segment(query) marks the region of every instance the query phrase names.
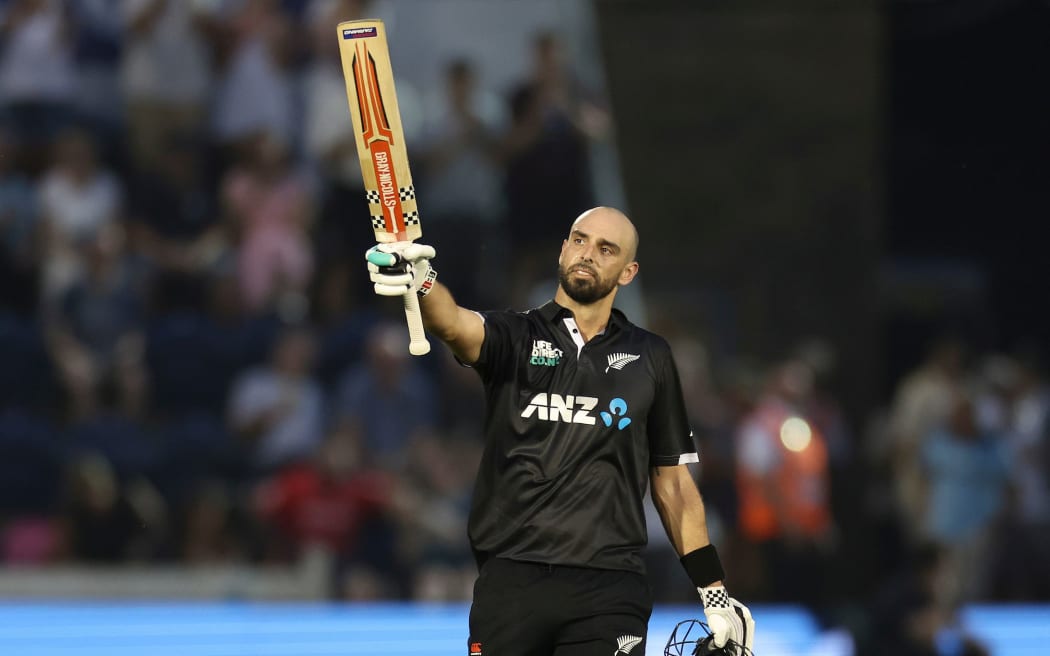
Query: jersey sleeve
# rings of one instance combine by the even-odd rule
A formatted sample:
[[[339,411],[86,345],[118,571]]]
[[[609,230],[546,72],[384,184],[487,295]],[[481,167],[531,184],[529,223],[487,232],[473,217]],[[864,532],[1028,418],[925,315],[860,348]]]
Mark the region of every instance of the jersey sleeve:
[[[485,334],[479,358],[473,366],[479,373],[483,381],[499,380],[513,372],[515,345],[522,340],[525,330],[525,319],[513,312],[501,311],[478,312],[484,322]]]
[[[699,462],[699,458],[686,411],[678,373],[669,348],[665,345],[654,358],[656,381],[654,397],[647,424],[650,466],[670,466]]]

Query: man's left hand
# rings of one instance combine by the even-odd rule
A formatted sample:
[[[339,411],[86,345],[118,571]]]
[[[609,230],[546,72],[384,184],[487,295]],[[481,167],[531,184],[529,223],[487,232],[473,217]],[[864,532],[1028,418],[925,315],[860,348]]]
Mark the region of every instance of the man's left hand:
[[[704,605],[704,610],[708,625],[714,638],[715,646],[721,648],[729,644],[731,648],[734,644],[740,647],[736,651],[738,656],[751,653],[753,641],[754,623],[749,609],[741,603],[729,596],[724,586],[716,585],[698,589]]]

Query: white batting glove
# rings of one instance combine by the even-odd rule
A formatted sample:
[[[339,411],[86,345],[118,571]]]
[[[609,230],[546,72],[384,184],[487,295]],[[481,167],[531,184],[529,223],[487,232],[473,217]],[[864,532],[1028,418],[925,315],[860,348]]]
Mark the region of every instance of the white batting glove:
[[[438,274],[431,266],[429,260],[437,256],[435,250],[432,246],[406,241],[398,242],[377,244],[366,252],[367,265],[376,294],[384,296],[401,296],[410,291],[415,291],[422,295],[429,293]]]
[[[697,589],[701,596],[708,625],[714,638],[715,646],[721,648],[732,642],[737,646],[736,652],[737,656],[751,653],[754,633],[754,622],[748,608],[729,596],[724,586],[717,585]]]

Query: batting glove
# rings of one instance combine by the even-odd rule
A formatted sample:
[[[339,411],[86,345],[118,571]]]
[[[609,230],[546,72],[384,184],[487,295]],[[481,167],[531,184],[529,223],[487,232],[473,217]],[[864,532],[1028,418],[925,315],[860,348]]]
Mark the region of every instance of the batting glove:
[[[406,293],[413,290],[422,295],[428,294],[436,279],[437,273],[431,266],[429,261],[436,256],[435,249],[430,246],[407,241],[377,244],[366,252],[367,265],[376,294],[384,296],[402,296]]]
[[[708,625],[714,638],[715,646],[721,648],[729,644],[731,649],[735,647],[735,653],[739,656],[751,653],[754,633],[754,622],[748,608],[729,596],[724,586],[716,585],[698,589],[701,596]]]

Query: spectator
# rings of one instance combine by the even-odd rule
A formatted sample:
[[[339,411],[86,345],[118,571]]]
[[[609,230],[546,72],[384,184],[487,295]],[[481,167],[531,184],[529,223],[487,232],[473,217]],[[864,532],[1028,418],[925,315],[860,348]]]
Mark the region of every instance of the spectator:
[[[227,235],[221,223],[219,210],[212,186],[203,176],[202,148],[196,141],[173,134],[166,139],[164,149],[157,155],[154,168],[142,173],[134,189],[129,210],[134,241],[140,254],[157,269],[157,284],[163,295],[175,295],[186,299],[174,305],[194,305],[188,297],[198,298],[203,295],[204,276],[230,256]]]
[[[575,216],[594,205],[589,158],[589,140],[603,137],[608,127],[608,117],[593,93],[589,92],[566,64],[563,43],[554,33],[543,32],[533,42],[533,64],[530,76],[513,90],[510,97],[510,126],[500,147],[506,167],[505,194],[507,203],[510,238],[519,256],[514,268],[516,281],[531,283],[553,255],[547,256],[544,245],[562,237],[558,217]],[[520,289],[513,296],[522,297]]]
[[[972,393],[976,421],[982,431],[1003,435],[1009,431],[1012,423],[1011,406],[1019,385],[1020,371],[1019,363],[1009,356],[1001,353],[994,353],[983,356],[977,364],[968,387]]]
[[[533,67],[530,81],[539,94],[541,105],[548,119],[571,124],[580,135],[592,140],[606,139],[610,129],[610,119],[604,105],[604,101],[577,76],[566,61],[565,44],[557,34],[552,32],[540,32],[533,41]]]
[[[39,189],[39,203],[42,225],[43,299],[47,305],[62,297],[75,278],[84,272],[84,245],[89,244],[106,228],[120,220],[122,208],[122,191],[118,178],[99,163],[94,141],[87,132],[72,130],[63,135],[58,145],[54,163],[41,182]]]
[[[5,307],[14,309],[25,315],[31,314],[36,304],[35,294],[38,263],[37,241],[38,223],[38,209],[35,189],[29,179],[17,167],[17,149],[9,131],[0,128],[0,300]]]
[[[64,0],[13,0],[0,17],[0,101],[9,129],[16,134],[31,160],[31,171],[36,172],[42,161],[38,161],[38,154],[46,154],[46,149],[54,138],[69,122],[75,89],[76,73],[74,69],[72,29]]]
[[[477,573],[473,555],[465,539],[474,477],[481,459],[481,443],[477,440],[440,440],[431,438],[418,441],[410,456],[410,475],[406,478],[411,481],[415,498],[411,504],[412,520],[411,529],[405,533],[413,561],[417,566],[413,588],[413,599],[427,601],[454,601],[468,596]]]
[[[890,411],[887,458],[890,463],[897,506],[907,538],[915,540],[920,538],[923,519],[926,515],[926,485],[921,466],[922,442],[948,419],[954,399],[960,394],[963,374],[963,353],[961,343],[945,338],[934,345],[925,360],[917,369],[906,376],[897,388]]]
[[[870,519],[861,517],[855,509],[864,505],[869,485],[868,474],[857,458],[853,433],[837,394],[837,354],[832,344],[823,338],[808,338],[795,349],[796,356],[809,367],[813,374],[812,389],[805,403],[804,414],[825,442],[828,461],[828,496],[829,506],[835,525],[836,546],[841,551],[851,548],[845,544],[850,541],[865,542]],[[857,568],[855,562],[847,562],[843,559],[835,559],[826,570],[829,582],[827,593],[839,598],[857,589],[865,589],[869,584],[863,580],[867,573],[866,568]]]
[[[813,387],[807,403],[806,414],[811,418],[825,438],[828,446],[829,459],[833,474],[841,478],[849,475],[845,470],[852,463],[854,449],[853,440],[844,412],[839,401],[834,394],[837,359],[836,350],[830,342],[822,338],[809,338],[801,343],[796,350],[797,356],[813,372]]]
[[[314,337],[306,327],[292,327],[285,330],[274,343],[270,361],[267,365],[250,370],[239,377],[233,385],[228,408],[228,416],[232,431],[251,446],[255,470],[259,474],[271,472],[290,463],[311,457],[322,437],[322,395],[320,387],[311,376],[314,352]]]
[[[136,284],[125,251],[122,227],[110,223],[91,239],[86,249],[86,270],[83,277],[72,283],[64,295],[50,331],[51,354],[64,388],[69,395],[71,416],[80,420],[93,415],[99,406],[100,386],[112,383],[118,391],[119,404],[124,415],[138,417],[145,410],[147,376],[144,364],[143,315],[141,292]]]
[[[121,73],[128,125],[128,139],[133,161],[140,170],[154,168],[172,135],[198,132],[202,124],[212,77],[209,47],[207,39],[209,24],[215,18],[203,3],[171,0],[125,0],[121,6],[126,34]]]
[[[778,599],[799,601],[817,607],[825,600],[821,571],[832,547],[833,527],[828,494],[829,475],[826,443],[817,426],[803,413],[812,390],[812,371],[800,361],[789,361],[776,367],[770,376],[765,394],[741,424],[737,438],[737,481],[741,532],[745,538],[760,545],[768,570],[769,594]]]
[[[944,426],[935,429],[922,445],[921,459],[924,475],[929,479],[929,503],[925,510],[924,533],[929,539],[946,550],[946,563],[938,594],[939,603],[943,609],[955,609],[962,603],[980,599],[986,591],[991,539],[993,526],[1004,509],[1008,487],[1009,464],[1007,446],[1002,437],[982,430],[976,420],[974,404],[970,398],[961,394],[952,400],[949,417]]]
[[[427,207],[428,221],[437,225],[435,246],[442,252],[442,275],[458,292],[465,307],[477,307],[488,299],[503,298],[504,292],[498,285],[506,254],[501,191],[501,172],[497,164],[496,136],[503,122],[500,110],[492,98],[478,89],[475,69],[469,61],[460,58],[447,66],[445,96],[427,105],[438,109],[429,114],[421,141],[424,181],[420,188],[421,206]]]
[[[260,133],[270,133],[281,143],[292,144],[295,138],[293,80],[290,71],[289,43],[290,27],[288,19],[282,14],[275,0],[248,0],[238,5],[227,18],[228,33],[225,38],[233,49],[216,91],[211,127],[219,146],[229,154]]]
[[[232,497],[221,482],[206,482],[199,485],[192,495],[184,510],[184,522],[180,558],[186,565],[210,565],[240,561],[246,559],[246,549],[239,538],[233,517],[236,513]]]
[[[1019,361],[1017,386],[1014,390],[1007,436],[1012,456],[1009,479],[1016,489],[1005,533],[999,536],[1001,569],[995,578],[1000,595],[1012,600],[1050,598],[1050,559],[1046,558],[1046,549],[1050,542],[1050,389],[1035,357],[1031,355]]]
[[[239,281],[234,268],[224,265],[211,272],[207,280],[205,298],[207,307],[205,332],[209,334],[208,342],[214,346],[213,360],[208,366],[219,388],[228,390],[239,373],[246,369],[259,366],[270,360],[273,343],[287,324],[273,313],[253,314],[249,312],[239,288]]]
[[[407,350],[408,339],[407,330],[400,324],[383,323],[375,326],[369,334],[365,351],[365,361],[350,368],[342,377],[335,396],[334,416],[337,422],[361,440],[369,464],[397,470],[403,469],[408,461],[408,450],[415,441],[431,434],[436,424],[436,409],[434,401],[437,391]]]
[[[333,263],[327,270],[323,270],[315,277],[316,283],[311,295],[314,320],[322,335],[321,341],[318,374],[326,387],[333,387],[350,364],[360,362],[363,358],[367,335],[380,317],[375,305],[357,305],[354,293],[350,291],[357,278],[353,271],[355,264],[347,259],[340,263]]]
[[[334,591],[336,597],[358,598],[370,595],[363,592],[366,588],[385,587],[384,581],[395,577],[401,559],[388,546],[396,542],[396,524],[392,520],[399,503],[398,481],[390,475],[364,466],[359,442],[353,434],[337,430],[327,437],[312,460],[292,465],[261,485],[257,494],[256,507],[262,518],[276,529],[283,543],[278,549],[284,560],[300,557],[306,549],[319,547],[336,559]]]
[[[236,235],[238,268],[241,291],[249,313],[272,308],[285,293],[300,296],[305,292],[313,271],[313,261],[308,234],[312,216],[312,205],[305,182],[291,167],[290,154],[285,143],[271,133],[261,133],[252,140],[243,164],[230,172],[222,184],[222,198],[228,217],[230,232]]]
[[[91,563],[114,563],[149,560],[155,552],[160,530],[163,525],[163,505],[150,486],[140,478],[126,485],[121,482],[107,460],[97,455],[85,454],[72,463],[68,478],[68,487],[64,517],[66,529],[68,555],[75,561]]]

